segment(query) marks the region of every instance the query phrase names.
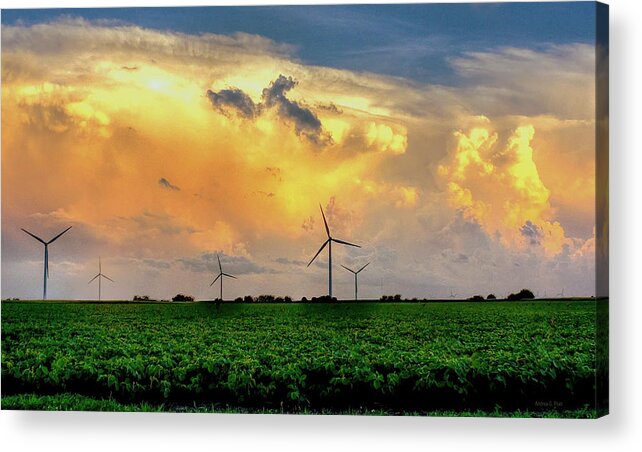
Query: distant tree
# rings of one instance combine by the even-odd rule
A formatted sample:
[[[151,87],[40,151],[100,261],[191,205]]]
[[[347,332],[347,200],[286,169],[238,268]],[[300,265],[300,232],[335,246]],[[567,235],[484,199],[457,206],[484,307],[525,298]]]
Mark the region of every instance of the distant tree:
[[[303,296],[301,299],[301,302],[306,302],[308,301],[307,297]]]
[[[272,295],[262,294],[264,295],[260,295],[256,298],[256,302],[262,303],[269,302],[273,302],[275,301],[275,297]]]
[[[394,294],[394,301],[401,301],[401,296],[400,294],[396,294],[395,296]]]
[[[293,301],[291,297],[289,296],[285,296],[284,298],[284,302],[289,303],[291,303]]]
[[[527,299],[534,299],[535,297],[532,291],[531,291],[527,289],[522,289],[521,291],[516,294],[512,293],[506,298],[510,301],[520,300]]]
[[[235,298],[234,302],[240,303],[243,302],[243,298],[242,297],[238,297],[236,298]]]
[[[316,297],[312,297],[310,301],[313,302],[318,302],[322,303],[325,302],[336,302],[338,298],[334,297],[331,298],[327,295],[323,295],[325,296]]]
[[[467,300],[472,301],[484,301],[484,300],[483,296],[479,295],[474,295]]]
[[[252,296],[246,295],[243,299],[244,302],[247,303],[252,303],[254,300]]]
[[[192,296],[182,294],[178,294],[172,298],[172,301],[179,302],[187,302],[194,301],[194,297]]]
[[[495,300],[496,298],[497,297],[493,294],[489,294],[486,298],[488,300]]]

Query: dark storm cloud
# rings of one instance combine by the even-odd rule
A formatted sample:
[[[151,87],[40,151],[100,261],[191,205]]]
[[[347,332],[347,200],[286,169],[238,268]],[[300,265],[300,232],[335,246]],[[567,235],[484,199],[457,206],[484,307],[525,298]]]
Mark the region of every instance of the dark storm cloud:
[[[230,109],[236,111],[239,116],[250,119],[258,115],[265,109],[275,109],[282,119],[293,124],[297,134],[304,137],[317,144],[324,144],[332,142],[330,136],[323,132],[321,122],[314,112],[297,102],[287,98],[286,94],[295,87],[298,82],[291,77],[280,76],[262,91],[262,102],[258,104],[254,103],[248,94],[237,88],[229,88],[215,92],[211,90],[207,90],[207,97],[215,108],[227,116]]]
[[[207,95],[212,105],[222,113],[226,115],[229,109],[232,108],[236,110],[238,114],[248,119],[255,117],[258,111],[258,107],[246,93],[237,88],[229,88],[216,92],[209,90],[207,91]]]
[[[315,114],[310,109],[306,108],[295,101],[291,101],[286,97],[286,93],[295,87],[297,83],[292,77],[286,77],[280,74],[277,79],[271,83],[269,87],[264,89],[262,95],[264,105],[268,108],[277,108],[280,116],[284,119],[291,121],[294,124],[297,134],[306,136],[307,138],[316,143],[320,143],[329,139],[323,134],[321,122]]]
[[[528,239],[531,245],[539,245],[542,237],[543,233],[542,229],[528,220],[520,229],[521,235]]]
[[[172,190],[176,191],[180,191],[180,189],[178,186],[174,185],[167,180],[167,179],[163,177],[161,178],[160,178],[158,182],[161,187]]]

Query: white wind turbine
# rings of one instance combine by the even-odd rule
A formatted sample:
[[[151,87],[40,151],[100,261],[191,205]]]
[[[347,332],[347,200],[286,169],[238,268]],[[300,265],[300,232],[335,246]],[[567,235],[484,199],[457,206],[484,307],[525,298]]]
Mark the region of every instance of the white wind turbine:
[[[99,256],[99,272],[95,277],[91,279],[88,283],[89,284],[95,280],[97,277],[98,279],[98,301],[101,301],[101,278],[104,278],[112,282],[114,282],[114,280],[103,274],[102,275],[101,263],[101,259]]]
[[[236,277],[229,274],[223,272],[219,255],[217,252],[217,257],[219,268],[219,273],[218,275],[210,285],[210,288],[220,277],[220,300],[223,301],[223,278],[226,277],[237,279]]]
[[[23,228],[21,230],[43,244],[45,248],[44,251],[44,278],[43,300],[47,300],[47,279],[49,278],[48,255],[48,246],[73,227],[70,226],[66,229],[50,240],[46,242],[40,238]]]
[[[358,274],[367,267],[370,263],[369,261],[368,263],[363,266],[359,270],[355,271],[343,265],[341,265],[343,268],[350,272],[354,274],[355,288],[355,301],[359,300],[358,299]]]
[[[360,248],[359,245],[354,244],[331,237],[330,231],[321,205],[320,207],[325,227],[327,235],[327,239],[312,259],[307,266],[308,268],[316,258],[327,245],[328,247],[328,254],[329,258],[328,263],[328,278],[329,296],[332,300],[332,242]]]

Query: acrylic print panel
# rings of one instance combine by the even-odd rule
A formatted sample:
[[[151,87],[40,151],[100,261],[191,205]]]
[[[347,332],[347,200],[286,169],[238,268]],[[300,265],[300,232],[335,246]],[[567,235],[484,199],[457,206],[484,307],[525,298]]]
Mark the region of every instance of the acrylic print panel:
[[[462,415],[595,418],[608,412],[608,9],[604,4],[576,3],[532,3],[6,10],[2,14],[2,409],[10,409],[458,416]]]

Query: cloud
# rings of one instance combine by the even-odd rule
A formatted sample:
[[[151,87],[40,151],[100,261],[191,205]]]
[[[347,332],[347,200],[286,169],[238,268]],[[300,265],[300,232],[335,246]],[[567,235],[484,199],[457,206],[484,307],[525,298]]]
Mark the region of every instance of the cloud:
[[[274,259],[274,262],[284,265],[301,266],[307,265],[307,262],[300,260],[289,259],[284,257],[281,257]]]
[[[227,114],[229,108],[235,109],[239,115],[245,118],[253,118],[257,113],[258,108],[249,96],[241,90],[236,88],[230,88],[214,92],[210,90],[207,91],[207,96],[214,107],[224,114]]]
[[[263,102],[266,108],[276,108],[282,118],[291,121],[294,125],[297,133],[305,136],[312,141],[316,143],[324,143],[330,141],[329,137],[323,134],[321,122],[315,114],[309,109],[299,104],[298,102],[290,100],[286,97],[286,93],[294,88],[297,83],[292,77],[286,77],[280,74],[278,78],[271,83],[269,87],[264,89],[262,95]]]
[[[145,211],[132,217],[121,217],[120,220],[131,223],[135,226],[137,233],[150,234],[160,233],[169,235],[186,234],[197,232],[197,230],[191,226],[184,224],[172,215],[161,212],[156,212]]]
[[[324,239],[318,203],[324,204],[333,235],[364,246],[361,250],[336,246],[336,258],[351,265],[377,257],[364,276],[363,291],[377,297],[381,278],[384,291],[421,296],[426,292],[489,285],[499,270],[507,274],[495,279],[497,289],[531,287],[536,268],[538,281],[551,287],[564,280],[569,292],[591,293],[591,258],[594,254],[595,158],[593,109],[594,73],[589,46],[541,47],[536,51],[493,49],[451,60],[456,72],[452,85],[431,85],[375,74],[308,65],[292,57],[292,47],[252,35],[187,35],[121,24],[109,25],[79,20],[65,20],[46,24],[2,26],[2,66],[3,294],[19,296],[29,290],[22,274],[24,260],[36,260],[36,251],[23,245],[20,228],[35,224],[52,233],[68,221],[76,232],[58,246],[55,254],[69,261],[89,253],[136,259],[137,265],[122,263],[119,291],[149,294],[202,284],[200,272],[214,262],[200,256],[203,250],[222,250],[226,257],[244,256],[238,271],[248,271],[242,290],[255,293],[287,290],[293,296],[323,292],[327,283],[321,255],[319,271],[302,272],[272,257],[311,258]],[[540,246],[532,247],[522,231],[528,220],[540,233]],[[199,196],[159,196],[159,187],[170,191],[179,180],[181,192]],[[174,263],[170,269],[142,263],[143,258]],[[75,190],[61,174],[73,174]],[[139,264],[143,270],[137,275],[128,271]],[[73,280],[65,280],[66,287],[76,287]]]
[[[469,99],[476,110],[488,115],[511,114],[532,115],[553,115],[573,119],[593,119],[595,114],[595,95],[587,95],[595,90],[595,50],[592,44],[567,44],[565,45],[547,45],[538,50],[508,47],[482,52],[467,52],[463,56],[452,58],[450,63],[455,71],[462,79],[469,95]]]
[[[222,267],[224,272],[231,274],[235,276],[242,275],[269,273],[273,271],[266,267],[259,265],[247,257],[243,256],[228,255],[219,251],[218,256],[220,258]],[[193,258],[179,258],[177,261],[185,268],[191,271],[202,273],[207,272],[207,273],[218,274],[219,270],[218,261],[216,252],[202,253],[199,257]]]
[[[180,191],[180,189],[179,187],[174,185],[164,178],[160,178],[158,182],[161,187],[172,190],[176,191]]]
[[[520,229],[521,234],[528,239],[531,245],[539,245],[542,237],[543,233],[542,229],[528,220]]]
[[[537,166],[533,158],[534,149],[530,146],[535,133],[533,125],[523,125],[514,130],[502,146],[498,144],[499,136],[486,125],[474,128],[468,133],[456,132],[457,145],[447,162],[439,167],[439,173],[445,183],[451,205],[463,212],[466,218],[478,222],[488,235],[498,235],[506,246],[521,247],[522,237],[535,231],[541,231],[537,239],[530,235],[531,240],[542,244],[547,254],[556,255],[567,241],[564,230],[560,224],[552,219],[554,213],[550,203],[550,192],[541,179]]]
[[[310,231],[314,229],[315,220],[314,217],[310,216],[304,220],[301,226],[303,230],[308,231]]]
[[[286,77],[280,74],[276,80],[272,81],[268,87],[263,89],[261,97],[262,103],[255,104],[251,97],[239,88],[228,88],[215,92],[211,90],[207,90],[207,96],[214,107],[227,116],[229,109],[235,110],[241,117],[248,119],[254,118],[262,111],[274,109],[280,118],[293,124],[297,134],[305,137],[316,144],[330,144],[332,140],[328,134],[324,133],[321,122],[314,112],[297,102],[287,98],[286,93],[293,89],[298,83],[291,77]]]

